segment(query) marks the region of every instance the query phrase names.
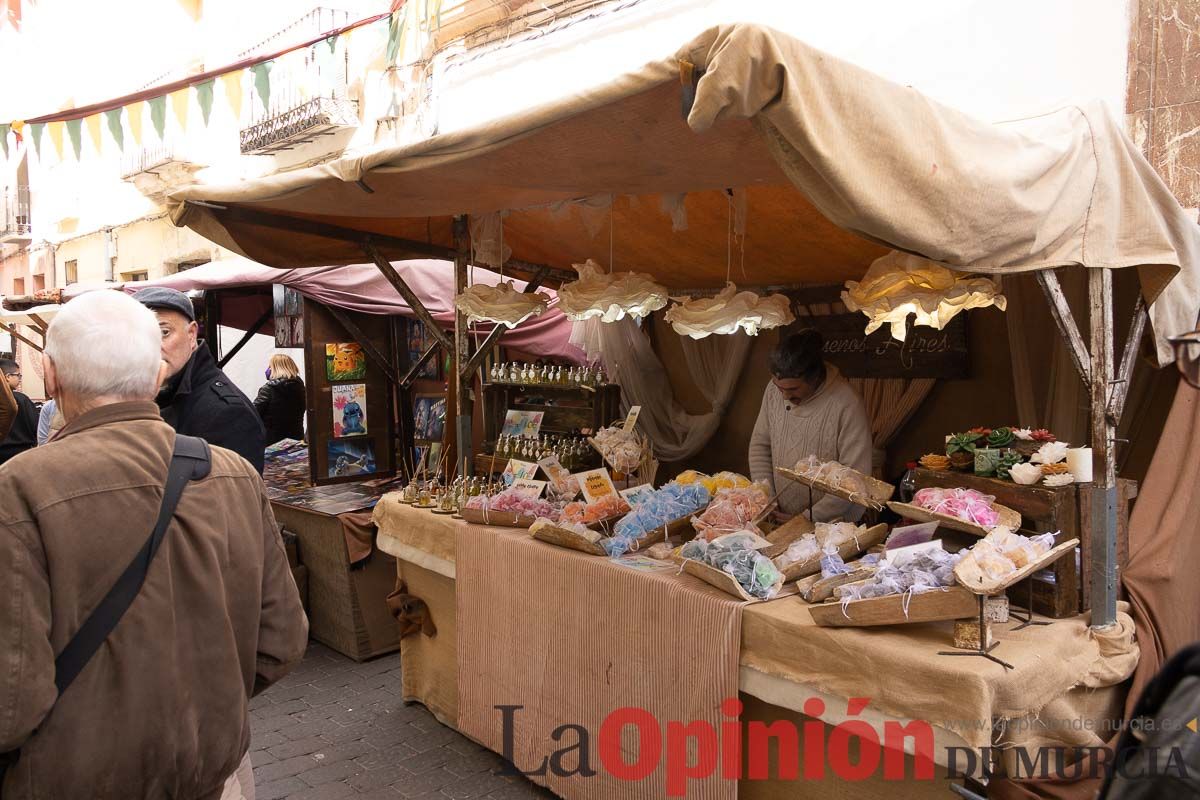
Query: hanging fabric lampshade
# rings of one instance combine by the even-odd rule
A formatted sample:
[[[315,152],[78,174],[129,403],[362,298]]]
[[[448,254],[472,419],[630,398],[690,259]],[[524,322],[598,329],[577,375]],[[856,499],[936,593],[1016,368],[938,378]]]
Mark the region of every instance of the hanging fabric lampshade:
[[[668,299],[667,290],[646,274],[631,272],[605,273],[599,264],[589,258],[585,263],[573,265],[581,279],[562,285],[558,291],[559,307],[570,320],[580,321],[599,316],[602,322],[611,323],[628,316],[642,318],[666,306]]]
[[[549,296],[539,293],[525,293],[516,291],[508,280],[494,286],[476,284],[469,287],[456,297],[455,305],[458,310],[466,315],[470,321],[485,321],[504,325],[509,328],[513,328],[529,317],[539,315],[548,309]]]
[[[666,312],[665,318],[677,333],[696,339],[704,338],[712,334],[732,334],[741,329],[750,335],[756,335],[761,330],[784,326],[794,321],[789,299],[785,296],[777,294],[763,297],[750,291],[738,292],[735,284],[731,282],[713,298],[685,298]]]
[[[841,296],[850,311],[862,311],[869,319],[865,331],[868,335],[886,323],[890,323],[892,337],[899,341],[905,341],[907,319],[910,314],[915,314],[915,324],[941,329],[957,314],[968,309],[995,306],[1001,310],[1006,309],[1006,299],[1000,292],[998,284],[991,279],[949,269],[919,256],[894,251],[874,261],[861,281],[847,281]]]

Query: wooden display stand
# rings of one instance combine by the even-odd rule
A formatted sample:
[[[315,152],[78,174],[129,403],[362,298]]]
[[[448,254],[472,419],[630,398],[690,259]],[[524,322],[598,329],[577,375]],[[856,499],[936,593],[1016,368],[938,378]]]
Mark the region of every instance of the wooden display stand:
[[[482,387],[485,400],[484,429],[485,448],[493,452],[502,431],[506,412],[510,410],[539,411],[544,412],[541,434],[562,435],[585,430],[595,431],[621,417],[620,404],[621,390],[618,384],[606,384],[599,387],[531,384],[487,383]],[[502,470],[507,459],[496,458],[494,468]],[[492,468],[489,454],[484,469]],[[597,453],[593,466],[599,466],[600,461]],[[476,459],[476,466],[480,467],[484,457]]]
[[[1078,484],[1055,488],[1039,485],[1027,486],[993,478],[986,478],[963,472],[939,472],[918,468],[914,474],[915,488],[970,488],[995,497],[997,502],[1019,512],[1022,518],[1020,532],[1026,535],[1059,531],[1058,543],[1077,537],[1080,543],[1078,557],[1067,556],[1059,559],[1045,573],[1032,575],[1033,611],[1049,617],[1062,618],[1076,615],[1090,609],[1090,587],[1085,567],[1081,573],[1080,565],[1089,563],[1093,528],[1090,522],[1092,484]],[[1137,496],[1137,482],[1121,479],[1118,483],[1118,567],[1123,570],[1128,558],[1128,528],[1130,501]],[[1010,592],[1010,598],[1022,607],[1027,601],[1028,586],[1022,585]]]

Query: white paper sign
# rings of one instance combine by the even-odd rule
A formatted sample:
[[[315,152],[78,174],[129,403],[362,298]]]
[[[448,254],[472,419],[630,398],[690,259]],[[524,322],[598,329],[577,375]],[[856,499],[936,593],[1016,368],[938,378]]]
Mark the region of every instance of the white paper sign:
[[[524,478],[515,478],[512,487],[513,490],[523,495],[533,498],[537,498],[541,496],[547,484],[547,481]]]
[[[575,474],[585,499],[589,503],[593,503],[604,497],[618,494],[607,470],[603,468],[599,468]]]

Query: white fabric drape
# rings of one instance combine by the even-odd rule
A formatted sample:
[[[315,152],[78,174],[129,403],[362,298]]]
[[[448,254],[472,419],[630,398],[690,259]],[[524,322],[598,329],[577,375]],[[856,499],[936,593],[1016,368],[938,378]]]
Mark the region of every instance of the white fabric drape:
[[[615,323],[602,323],[595,319],[576,324],[572,342],[583,348],[590,360],[599,357],[611,377],[621,385],[623,404],[642,406],[638,423],[651,439],[656,457],[662,461],[678,461],[697,453],[716,432],[746,361],[753,340],[745,334],[709,337],[703,340],[683,339],[683,351],[693,382],[713,408],[708,414],[688,414],[675,399],[665,368],[653,349],[649,338],[632,319],[626,318]]]

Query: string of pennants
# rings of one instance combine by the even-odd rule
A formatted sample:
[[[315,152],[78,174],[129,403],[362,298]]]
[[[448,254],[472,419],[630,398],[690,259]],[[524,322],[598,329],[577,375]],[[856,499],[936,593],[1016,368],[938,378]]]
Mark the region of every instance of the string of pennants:
[[[150,126],[161,142],[166,139],[169,112],[180,130],[185,132],[196,117],[192,114],[193,98],[203,124],[207,128],[211,117],[219,83],[221,95],[235,119],[240,119],[247,99],[261,103],[264,110],[270,107],[272,70],[287,63],[288,58],[303,58],[307,49],[323,41],[329,58],[336,54],[340,42],[343,48],[348,48],[353,34],[366,26],[381,22],[389,25],[389,39],[395,35],[396,26],[389,18],[393,14],[383,14],[345,27],[321,39],[293,47],[254,63],[242,63],[225,72],[209,73],[164,94],[147,97],[136,95],[129,102],[104,108],[82,116],[77,109],[43,117],[0,123],[0,152],[6,160],[10,151],[9,134],[19,143],[29,138],[40,161],[47,147],[51,147],[60,161],[64,159],[68,145],[76,160],[81,160],[85,130],[96,154],[106,150],[106,138],[124,153],[127,137],[138,147],[142,146]],[[389,60],[393,50],[389,41]],[[315,47],[318,54],[325,48]]]

